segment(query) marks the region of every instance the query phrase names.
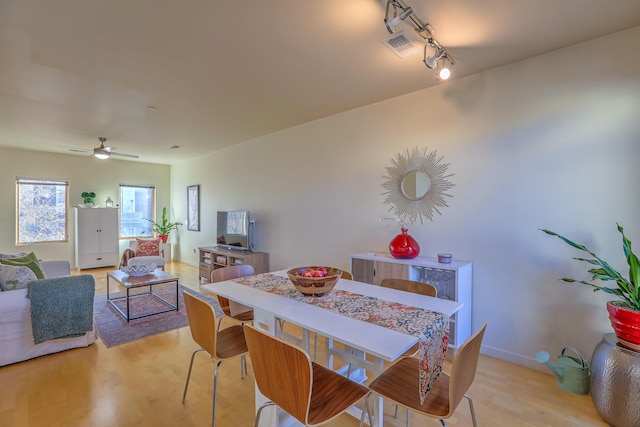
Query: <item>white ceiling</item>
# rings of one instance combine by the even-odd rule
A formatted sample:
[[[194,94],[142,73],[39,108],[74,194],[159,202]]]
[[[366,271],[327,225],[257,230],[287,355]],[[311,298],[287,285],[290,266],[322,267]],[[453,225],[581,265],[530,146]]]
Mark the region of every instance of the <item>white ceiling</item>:
[[[201,0],[1,0],[0,5],[0,145],[68,153],[61,145],[90,149],[99,145],[98,137],[103,136],[121,152],[140,155],[140,161],[171,164],[299,124],[439,84],[422,62],[422,53],[401,59],[379,41],[388,35],[383,22],[386,0],[243,0],[239,1]],[[405,0],[422,20],[434,26],[436,36],[455,60],[454,79],[640,25],[640,0]],[[404,22],[399,27],[412,31]]]

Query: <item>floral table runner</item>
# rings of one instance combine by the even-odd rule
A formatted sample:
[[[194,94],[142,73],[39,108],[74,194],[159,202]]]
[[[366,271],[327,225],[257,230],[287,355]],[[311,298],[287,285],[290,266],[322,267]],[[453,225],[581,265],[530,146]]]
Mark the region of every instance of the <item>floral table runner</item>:
[[[376,324],[406,334],[419,338],[420,358],[420,394],[422,402],[434,383],[441,373],[448,346],[448,332],[449,320],[446,314],[409,306],[340,290],[334,290],[321,297],[312,297],[301,295],[288,278],[268,273],[234,279],[237,282],[267,292],[291,298],[329,310],[348,317]]]

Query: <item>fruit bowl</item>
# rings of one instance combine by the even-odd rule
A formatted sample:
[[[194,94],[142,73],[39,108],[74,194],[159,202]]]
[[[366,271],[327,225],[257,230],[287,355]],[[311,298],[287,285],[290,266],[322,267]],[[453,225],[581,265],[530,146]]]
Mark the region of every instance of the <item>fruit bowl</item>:
[[[339,269],[331,267],[313,266],[307,267],[300,267],[289,270],[287,274],[294,287],[305,296],[314,296],[319,297],[324,295],[332,290],[343,272]],[[314,273],[318,271],[322,273]],[[323,276],[319,274],[324,274]]]

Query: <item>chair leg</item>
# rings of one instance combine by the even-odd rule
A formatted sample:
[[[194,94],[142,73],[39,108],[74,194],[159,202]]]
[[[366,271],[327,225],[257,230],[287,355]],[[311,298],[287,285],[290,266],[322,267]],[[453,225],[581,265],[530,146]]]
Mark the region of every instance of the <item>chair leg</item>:
[[[472,422],[474,427],[477,427],[477,423],[476,419],[475,412],[472,399],[471,399],[470,395],[466,394],[464,394],[464,397],[468,399],[471,414],[472,418]]]
[[[246,360],[246,356],[244,353],[241,357],[241,379],[244,379],[246,374],[247,374]]]
[[[216,408],[217,390],[217,386],[218,372],[220,367],[222,363],[222,360],[219,360],[214,370],[213,391],[213,407],[212,422],[212,426],[215,427],[216,425]]]
[[[364,404],[360,420],[359,427],[363,427],[364,425],[365,415],[366,415],[369,421],[369,426],[373,427],[373,421],[368,399],[370,395],[367,395],[364,400]]]
[[[192,354],[189,367],[184,390],[183,395],[182,401],[183,405],[185,403],[187,391],[189,383],[193,365],[195,354],[200,351],[204,351],[204,349],[203,348],[199,348],[195,350],[194,350]]]
[[[261,414],[262,411],[265,407],[270,406],[275,406],[275,403],[269,401],[265,403],[258,409],[256,416],[256,419],[254,425],[254,427],[258,427]]]
[[[446,427],[446,424],[444,420],[441,419],[439,420],[442,426],[445,427]]]

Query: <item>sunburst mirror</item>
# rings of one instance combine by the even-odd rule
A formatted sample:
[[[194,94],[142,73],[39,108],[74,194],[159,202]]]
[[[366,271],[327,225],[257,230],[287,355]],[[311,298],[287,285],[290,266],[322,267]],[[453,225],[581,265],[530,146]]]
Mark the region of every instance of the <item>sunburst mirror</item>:
[[[389,211],[394,211],[397,220],[402,224],[406,225],[413,224],[417,219],[423,224],[423,217],[433,221],[434,212],[441,213],[439,208],[447,207],[446,197],[453,197],[446,192],[455,185],[447,179],[454,174],[446,174],[450,163],[442,163],[443,156],[438,157],[435,151],[428,153],[426,146],[422,151],[417,147],[412,150],[408,150],[404,153],[399,153],[396,158],[392,160],[393,165],[386,168],[388,176],[383,176],[386,180],[382,185],[385,190],[382,195],[386,195],[385,203],[390,205]]]

